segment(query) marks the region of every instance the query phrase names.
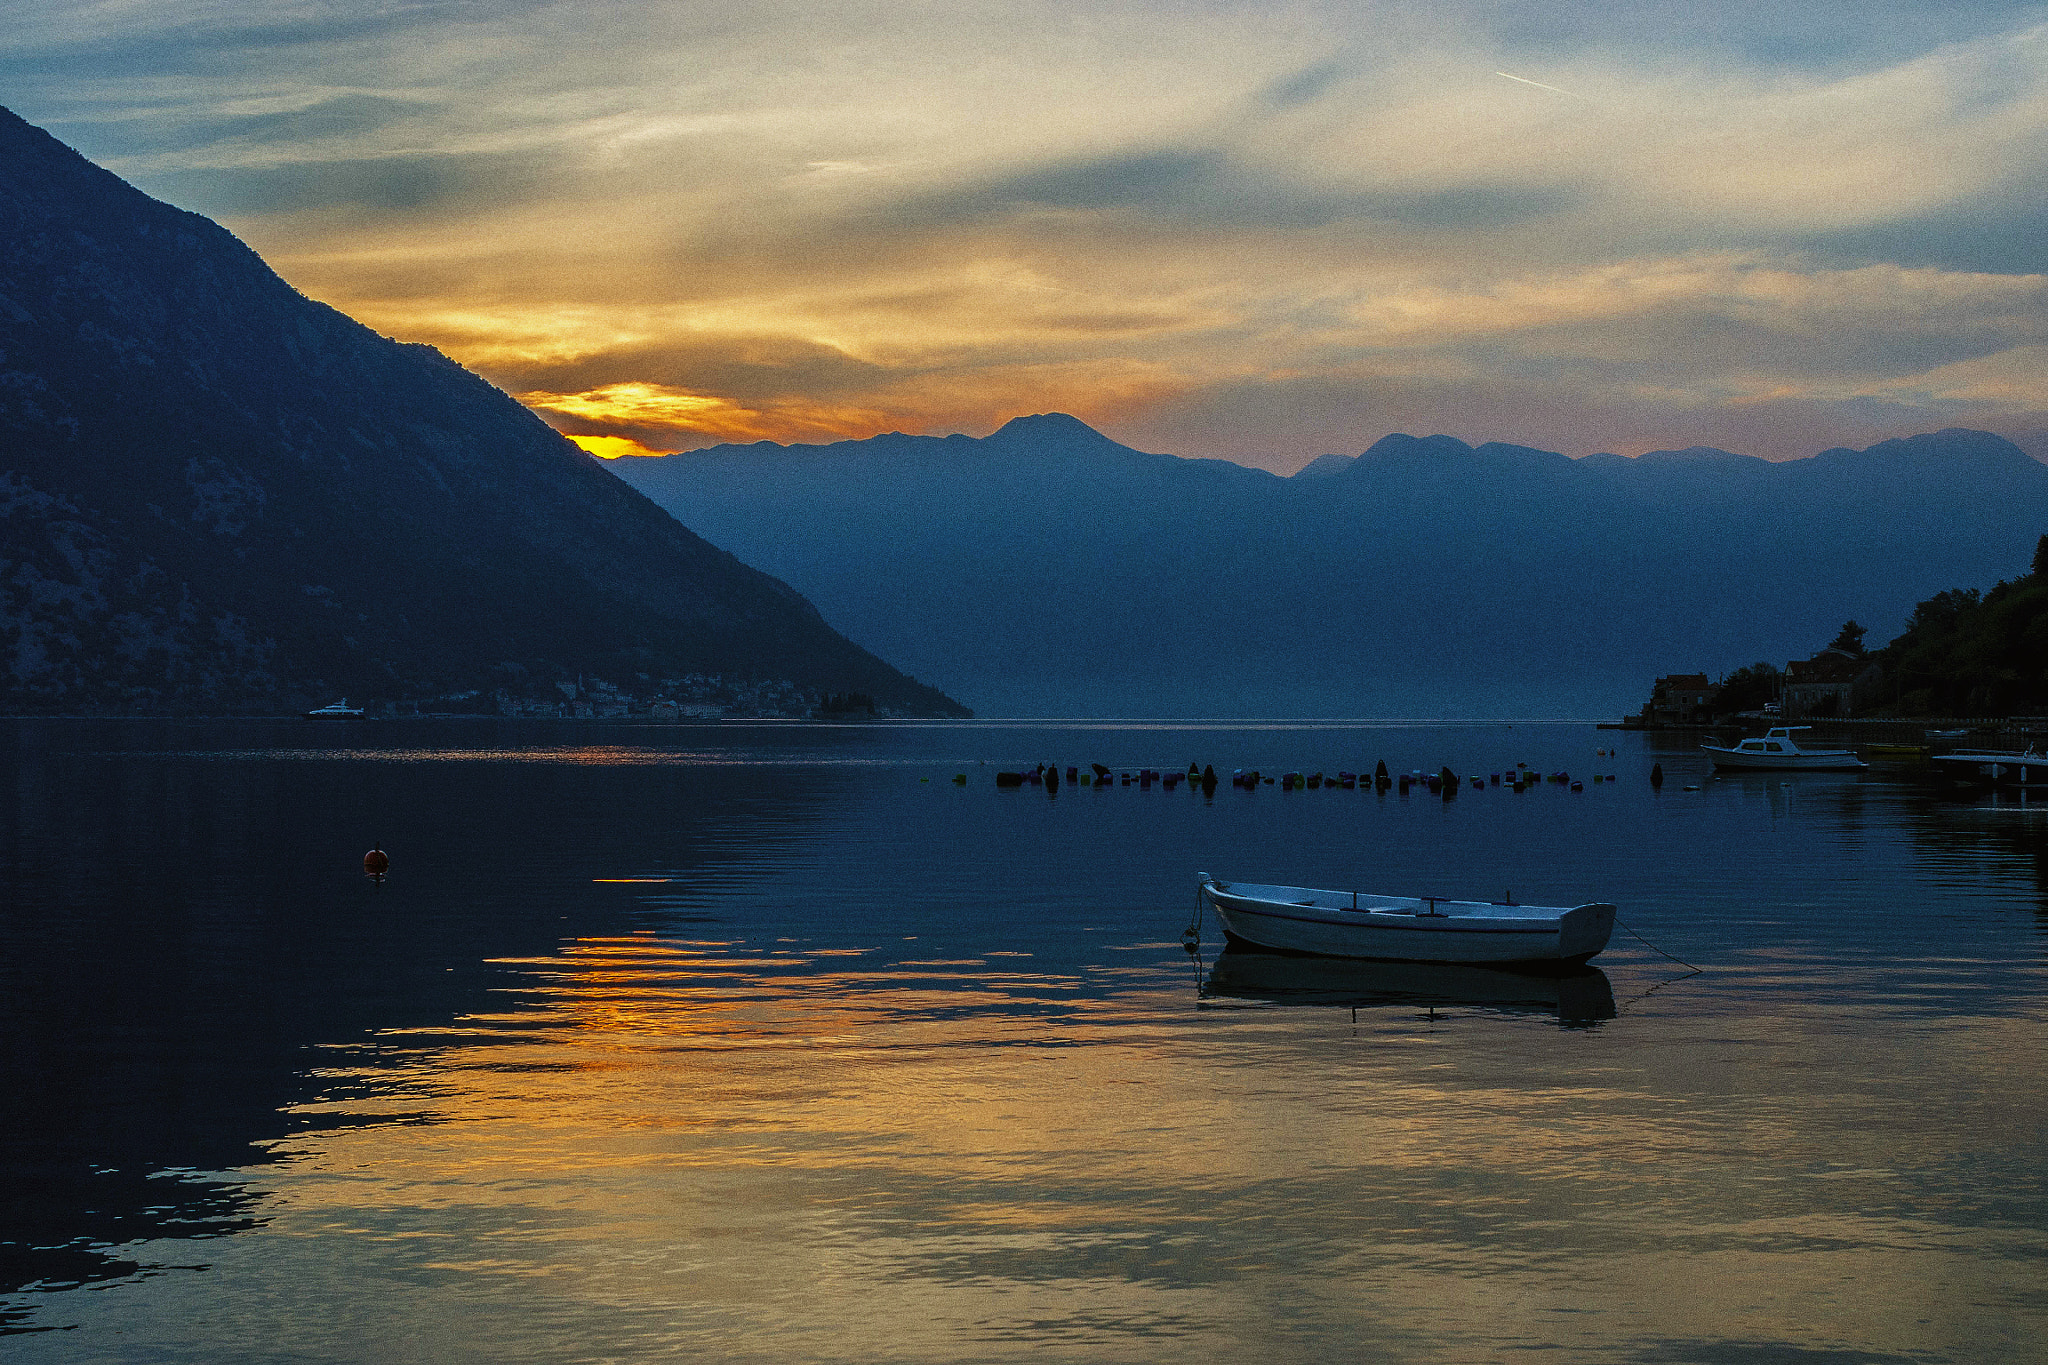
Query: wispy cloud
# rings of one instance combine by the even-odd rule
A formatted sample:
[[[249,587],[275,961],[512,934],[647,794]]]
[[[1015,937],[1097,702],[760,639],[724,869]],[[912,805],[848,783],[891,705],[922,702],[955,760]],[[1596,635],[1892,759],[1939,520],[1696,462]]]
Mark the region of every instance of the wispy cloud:
[[[21,110],[158,194],[225,219],[298,285],[396,336],[433,342],[521,394],[569,432],[656,444],[991,427],[1018,411],[1074,410],[1137,443],[1290,467],[1325,449],[1357,448],[1395,425],[1592,449],[1712,442],[1776,455],[1961,420],[2012,431],[2048,425],[2025,363],[2047,341],[2037,242],[2048,226],[2048,37],[2035,10],[1896,3],[1846,31],[1834,6],[1792,3],[1761,9],[1464,6],[1004,3],[943,11],[882,0],[831,8],[754,0],[710,12],[634,0],[588,5],[217,1],[174,9],[128,2],[24,12],[5,75]]]

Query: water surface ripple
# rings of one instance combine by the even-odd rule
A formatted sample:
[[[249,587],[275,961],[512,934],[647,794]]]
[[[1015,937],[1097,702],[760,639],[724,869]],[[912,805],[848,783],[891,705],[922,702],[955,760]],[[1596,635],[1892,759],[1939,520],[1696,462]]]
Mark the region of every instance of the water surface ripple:
[[[1528,1351],[1568,1362],[2030,1360],[2048,1320],[2043,1064],[2048,808],[1935,792],[1903,775],[1712,778],[1687,741],[1561,725],[1146,725],[663,726],[426,722],[312,733],[297,724],[16,722],[5,732],[4,1095],[0,1328],[19,1361],[1015,1360],[1485,1360]],[[1624,933],[1589,971],[1556,979],[1292,959],[1180,944],[1198,870],[1255,880],[1547,902],[1613,899],[1629,927],[1702,972],[1696,976]],[[1383,757],[1393,769],[1614,773],[1615,783],[1420,794],[994,788],[996,769],[1037,763],[1366,771]],[[394,859],[382,888],[359,873],[373,840]]]

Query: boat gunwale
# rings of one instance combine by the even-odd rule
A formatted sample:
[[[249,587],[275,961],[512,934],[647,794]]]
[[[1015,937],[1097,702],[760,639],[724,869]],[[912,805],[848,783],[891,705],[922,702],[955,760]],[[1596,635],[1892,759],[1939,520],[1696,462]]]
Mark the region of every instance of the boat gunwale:
[[[1574,906],[1539,906],[1436,898],[1437,907],[1470,907],[1494,913],[1465,914],[1421,911],[1421,907],[1433,898],[1374,895],[1373,899],[1416,907],[1406,911],[1377,906],[1318,905],[1245,894],[1238,886],[1254,886],[1257,890],[1291,892],[1342,897],[1351,893],[1326,889],[1259,884],[1221,883],[1205,878],[1202,889],[1219,903],[1227,901],[1240,912],[1303,923],[1403,932],[1485,934],[1558,935],[1570,915],[1583,910],[1613,909],[1607,903],[1595,902]]]

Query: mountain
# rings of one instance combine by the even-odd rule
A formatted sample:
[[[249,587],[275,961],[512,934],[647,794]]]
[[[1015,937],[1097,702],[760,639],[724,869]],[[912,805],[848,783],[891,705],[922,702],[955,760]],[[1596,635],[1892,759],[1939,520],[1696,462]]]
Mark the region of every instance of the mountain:
[[[1931,592],[1992,581],[2025,558],[2048,523],[2048,469],[1996,435],[1957,429],[1779,463],[1708,449],[1580,458],[1509,443],[1395,435],[1286,479],[1234,465],[1136,451],[1058,414],[1017,419],[985,439],[891,435],[819,446],[739,445],[613,463],[614,472],[710,536],[793,583],[862,639],[989,714],[1103,716],[1597,716],[1637,709],[1653,676],[1808,656],[1852,616],[1886,639]]]
[[[1333,477],[1342,473],[1353,465],[1358,457],[1338,454],[1325,454],[1316,458],[1289,477],[1312,481],[1317,479]]]
[[[153,200],[13,115],[0,110],[0,525],[0,704],[7,709],[278,709],[317,699],[427,698],[483,692],[561,701],[555,684],[595,675],[623,692],[651,695],[692,675],[868,694],[892,709],[958,715],[961,708],[838,635],[799,593],[694,535],[499,391],[427,347],[398,344],[295,292],[221,226]]]

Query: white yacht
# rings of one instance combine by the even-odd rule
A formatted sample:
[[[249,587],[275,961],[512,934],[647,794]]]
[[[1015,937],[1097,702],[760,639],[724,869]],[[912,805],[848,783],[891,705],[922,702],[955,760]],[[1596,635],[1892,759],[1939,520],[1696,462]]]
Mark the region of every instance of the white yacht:
[[[1716,769],[1840,771],[1862,770],[1868,766],[1854,751],[1843,749],[1830,750],[1801,748],[1792,738],[1793,732],[1812,728],[1804,726],[1780,726],[1768,729],[1763,737],[1743,739],[1731,747],[1702,743],[1701,748],[1710,754]]]

